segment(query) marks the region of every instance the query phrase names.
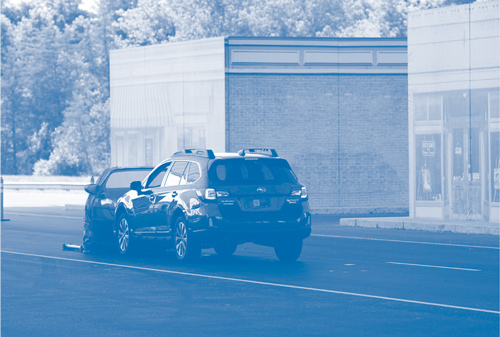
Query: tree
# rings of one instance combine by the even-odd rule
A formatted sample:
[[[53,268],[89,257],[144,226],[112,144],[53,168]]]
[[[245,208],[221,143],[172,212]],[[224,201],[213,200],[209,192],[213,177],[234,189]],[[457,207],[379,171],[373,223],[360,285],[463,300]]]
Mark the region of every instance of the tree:
[[[63,122],[52,132],[51,139],[54,148],[48,159],[39,160],[34,166],[34,174],[52,174],[69,175],[98,174],[109,162],[109,78],[108,71],[109,63],[108,48],[109,27],[103,27],[102,24],[107,21],[97,17],[91,17],[87,18],[80,16],[65,28],[64,37],[69,47],[62,55],[66,63],[73,71],[74,76],[70,100],[68,105],[63,111]]]
[[[346,19],[345,23],[336,34],[340,37],[405,37],[406,35],[408,12],[425,9],[435,8],[442,6],[445,0],[344,0],[342,5],[346,14]]]
[[[139,3],[137,7],[126,10],[122,9],[116,11],[117,20],[112,23],[112,27],[114,35],[114,46],[121,48],[132,46],[143,46],[163,43],[168,41],[170,37],[175,35],[175,32],[171,16],[172,11],[166,1],[144,0]]]
[[[10,21],[6,16],[2,16],[3,37],[2,44],[2,168],[4,173],[19,174],[32,174],[35,163],[39,162],[37,173],[81,174],[93,172],[93,167],[103,166],[109,156],[109,136],[98,140],[89,136],[96,133],[104,135],[109,131],[109,122],[103,121],[102,113],[96,123],[95,111],[101,111],[109,98],[109,73],[108,46],[110,39],[109,29],[99,23],[106,22],[99,17],[88,15],[79,9],[80,0],[41,0],[29,8],[23,5],[22,10],[7,11],[15,21]],[[100,158],[105,162],[99,163],[94,158]],[[84,154],[85,161],[77,161]],[[105,155],[93,151],[105,151]],[[86,127],[92,124],[92,130]]]
[[[30,8],[27,17],[23,17],[15,26],[11,24],[8,30],[8,44],[2,46],[2,129],[4,136],[2,143],[3,163],[3,169],[14,174],[31,174],[31,168],[38,158],[30,150],[30,140],[40,129],[44,121],[51,129],[62,122],[62,112],[66,105],[70,91],[72,79],[70,75],[71,71],[63,65],[64,61],[59,58],[59,51],[64,49],[65,45],[61,42],[61,33],[54,21],[54,12],[47,7]]]

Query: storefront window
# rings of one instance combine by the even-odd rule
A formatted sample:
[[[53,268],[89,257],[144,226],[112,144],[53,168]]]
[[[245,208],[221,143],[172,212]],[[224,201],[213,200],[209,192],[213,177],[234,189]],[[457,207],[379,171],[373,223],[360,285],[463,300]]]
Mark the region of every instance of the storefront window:
[[[428,119],[431,120],[441,120],[442,103],[442,99],[441,95],[437,94],[429,94],[428,97]]]
[[[115,142],[116,146],[115,149],[116,166],[126,166],[126,164],[124,161],[125,152],[124,141],[124,137],[122,136],[118,136],[115,138]]]
[[[500,118],[500,95],[499,90],[496,90],[489,93],[489,102],[490,118]]]
[[[425,95],[415,95],[414,98],[414,111],[415,121],[423,121],[427,119],[427,96]]]
[[[184,125],[186,126],[178,126],[177,130],[178,148],[179,150],[193,148],[206,148],[206,126],[198,125],[188,125],[190,126]]]
[[[416,161],[416,194],[416,201],[442,201],[441,170],[441,134],[430,134],[428,135],[415,135],[416,145],[416,151],[415,155]]]
[[[442,104],[442,97],[440,94],[436,94],[416,94],[414,97],[414,111],[415,121],[441,120]]]
[[[127,165],[133,167],[133,166],[137,166],[139,164],[137,160],[138,156],[138,149],[137,145],[138,139],[138,135],[135,133],[129,133],[127,137],[128,137],[127,142],[128,154],[128,158]]]
[[[444,110],[446,118],[448,121],[456,119],[469,118],[469,105],[468,98],[469,96],[467,91],[458,91],[456,92],[451,92],[446,94],[443,99],[444,101]]]
[[[492,132],[490,136],[491,174],[491,185],[492,197],[491,202],[500,202],[500,132]]]
[[[154,154],[153,149],[154,139],[150,137],[146,137],[145,140],[145,165],[148,166],[152,166],[155,164],[154,161]]]
[[[490,151],[489,149],[488,134],[489,133],[486,132],[482,133],[482,144],[484,144],[484,159],[483,157],[484,173],[480,176],[484,175],[485,183],[484,185],[485,187],[483,191],[482,201],[487,201],[491,198],[489,197],[491,188],[489,185],[489,179],[488,175],[489,169],[489,155]]]
[[[448,145],[449,137],[448,133],[444,133],[443,136],[443,161],[444,159],[443,166],[444,170],[443,175],[443,199],[445,202],[449,200],[449,196],[448,187],[449,186],[448,175],[447,177],[449,170],[448,170],[450,163],[450,158],[451,154],[449,150],[448,149]]]
[[[476,120],[487,120],[488,112],[488,93],[485,91],[471,91],[472,98],[471,105],[471,117]]]

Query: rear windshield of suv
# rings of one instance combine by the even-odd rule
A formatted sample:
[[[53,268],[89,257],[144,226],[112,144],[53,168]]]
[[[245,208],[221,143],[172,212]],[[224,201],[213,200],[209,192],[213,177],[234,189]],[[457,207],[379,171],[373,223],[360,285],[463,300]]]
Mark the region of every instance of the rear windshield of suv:
[[[209,179],[211,184],[220,185],[256,185],[269,184],[296,183],[297,179],[286,160],[280,159],[270,159],[262,158],[249,157],[245,158],[235,158],[219,160],[212,164],[209,171]]]

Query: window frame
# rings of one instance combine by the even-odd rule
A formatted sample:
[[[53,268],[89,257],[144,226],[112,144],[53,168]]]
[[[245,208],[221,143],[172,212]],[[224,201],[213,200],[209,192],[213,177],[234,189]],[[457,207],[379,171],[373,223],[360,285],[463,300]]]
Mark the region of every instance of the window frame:
[[[186,160],[173,160],[172,163],[171,167],[168,172],[169,173],[165,175],[161,184],[161,187],[169,187],[182,186],[181,184],[182,178],[186,169],[189,165],[190,161]],[[179,163],[177,162],[182,162],[187,163],[180,177],[179,183],[175,185],[166,185],[167,182],[172,170],[176,163]]]
[[[174,162],[172,161],[170,161],[163,164],[162,164],[152,171],[145,179],[144,184],[143,182],[144,189],[149,189],[162,187],[165,177],[167,177],[172,167]],[[147,185],[150,178],[155,172],[160,170],[163,171],[163,170],[168,164],[168,167],[162,180],[158,186],[154,186],[152,187]]]
[[[201,167],[198,162],[194,161],[189,161],[187,166],[182,177],[181,178],[181,183],[183,180],[185,176],[185,183],[179,185],[189,185],[194,184],[200,180],[202,175],[202,172]],[[187,178],[189,175],[189,171],[191,167],[192,164],[196,164],[198,169],[199,176],[198,177],[195,181],[191,182],[188,182]]]

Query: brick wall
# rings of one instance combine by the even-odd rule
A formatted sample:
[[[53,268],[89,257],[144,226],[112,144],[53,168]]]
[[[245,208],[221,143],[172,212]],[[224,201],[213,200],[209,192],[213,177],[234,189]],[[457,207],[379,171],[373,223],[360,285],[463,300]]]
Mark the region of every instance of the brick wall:
[[[308,187],[312,210],[316,213],[365,213],[406,212],[408,208],[408,152],[407,75],[296,75],[226,74],[226,150],[231,151],[251,147],[274,147],[281,157],[288,159],[301,182]]]

